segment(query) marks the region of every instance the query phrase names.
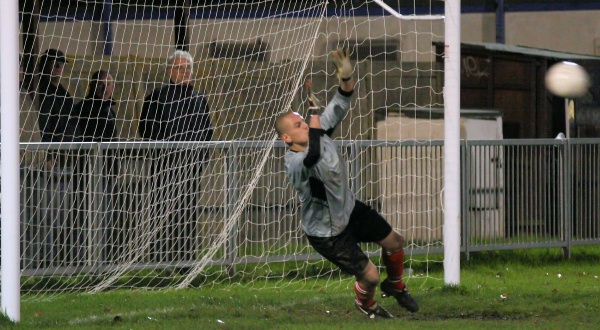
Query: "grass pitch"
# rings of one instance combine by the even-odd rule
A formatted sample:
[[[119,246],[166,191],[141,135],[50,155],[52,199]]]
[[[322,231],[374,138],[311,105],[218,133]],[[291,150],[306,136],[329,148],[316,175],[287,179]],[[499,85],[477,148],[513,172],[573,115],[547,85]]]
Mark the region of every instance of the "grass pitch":
[[[292,284],[280,289],[249,289],[239,286],[149,292],[120,290],[96,294],[74,293],[55,295],[49,300],[27,299],[21,306],[21,323],[15,324],[0,316],[0,328],[11,329],[298,329],[562,329],[593,329],[600,323],[600,246],[574,248],[572,258],[566,261],[559,249],[546,249],[473,253],[469,262],[463,260],[461,267],[461,284],[457,287],[444,286],[443,280],[414,277],[409,280],[410,292],[420,304],[421,311],[411,314],[401,309],[392,298],[378,300],[398,318],[390,320],[382,319],[370,320],[353,307],[352,278],[346,277],[341,283],[330,286],[323,280]],[[441,270],[432,270],[429,275],[438,278],[444,278]]]

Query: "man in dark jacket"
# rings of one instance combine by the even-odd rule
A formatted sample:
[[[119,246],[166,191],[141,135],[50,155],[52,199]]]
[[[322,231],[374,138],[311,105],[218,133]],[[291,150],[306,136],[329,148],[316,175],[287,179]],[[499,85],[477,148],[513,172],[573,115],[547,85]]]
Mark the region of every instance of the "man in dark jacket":
[[[170,81],[152,92],[144,101],[138,128],[140,136],[147,140],[174,141],[211,141],[213,132],[207,101],[203,95],[195,90],[192,81],[193,59],[189,53],[182,51],[176,51],[169,59],[167,70]]]
[[[39,63],[40,75],[37,93],[40,108],[38,121],[42,142],[76,142],[81,141],[77,136],[77,123],[75,117],[71,115],[73,110],[73,99],[69,92],[60,82],[67,61],[63,52],[55,49],[48,49],[40,56]]]
[[[100,242],[106,258],[112,260],[117,260],[122,253],[123,241],[119,240],[123,235],[124,228],[121,219],[121,207],[123,203],[116,179],[119,173],[118,164],[118,159],[124,157],[119,150],[104,148],[100,159],[102,175],[98,179],[99,185],[94,189],[102,189],[98,197],[103,199],[100,204],[94,206],[98,214],[96,226],[101,229],[97,233],[96,240]],[[75,105],[74,114],[76,116],[78,125],[77,130],[79,137],[85,142],[108,142],[117,141],[116,115],[112,107],[115,103],[112,97],[114,89],[114,79],[108,71],[101,70],[93,72],[90,77],[87,94],[84,100]]]
[[[48,151],[46,160],[50,173],[47,174],[46,181],[40,180],[49,196],[48,200],[60,200],[65,209],[51,205],[44,205],[52,211],[47,213],[47,218],[42,221],[42,225],[52,229],[52,233],[47,238],[51,251],[45,258],[42,265],[82,265],[85,257],[84,246],[85,242],[84,227],[86,222],[85,215],[85,200],[84,196],[87,189],[83,168],[86,164],[86,158],[83,152],[65,149],[57,151]],[[56,49],[48,49],[39,56],[38,68],[40,74],[36,94],[39,106],[38,122],[42,142],[52,142],[56,144],[75,142],[81,142],[81,135],[77,130],[77,119],[74,113],[74,103],[71,93],[60,83],[67,60],[63,52]],[[60,195],[54,194],[60,191]]]
[[[198,201],[200,189],[199,177],[208,155],[207,148],[194,147],[185,149],[168,148],[157,151],[157,156],[152,156],[153,162],[152,172],[157,176],[151,178],[153,201],[153,216],[157,217],[156,221],[166,224],[164,228],[157,228],[158,234],[153,247],[154,259],[158,261],[194,261],[197,257],[197,241]],[[140,136],[146,140],[155,141],[208,141],[212,139],[213,131],[208,104],[204,95],[195,90],[192,82],[193,58],[189,52],[177,50],[169,58],[167,64],[167,74],[170,81],[153,91],[144,101],[138,128]],[[160,217],[166,217],[166,221],[159,221]]]
[[[78,132],[81,136],[82,140],[88,142],[106,142],[116,140],[117,135],[116,122],[116,115],[112,107],[115,103],[112,98],[114,87],[114,81],[112,75],[103,69],[95,72],[91,75],[88,88],[88,92],[84,100],[77,104],[75,110],[78,120]]]

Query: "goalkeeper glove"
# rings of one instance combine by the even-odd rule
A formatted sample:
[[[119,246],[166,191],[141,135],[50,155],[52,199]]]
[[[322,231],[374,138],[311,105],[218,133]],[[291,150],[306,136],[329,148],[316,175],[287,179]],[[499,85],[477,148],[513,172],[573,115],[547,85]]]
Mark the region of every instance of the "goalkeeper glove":
[[[352,77],[353,70],[354,70],[350,60],[348,48],[339,48],[336,50],[331,52],[331,57],[332,55],[333,62],[336,67],[336,76],[343,81],[349,81]]]
[[[311,83],[306,81],[305,85],[307,89],[307,100],[309,104],[309,114],[312,115],[320,115],[321,111],[324,107],[318,99],[314,94],[311,89]]]

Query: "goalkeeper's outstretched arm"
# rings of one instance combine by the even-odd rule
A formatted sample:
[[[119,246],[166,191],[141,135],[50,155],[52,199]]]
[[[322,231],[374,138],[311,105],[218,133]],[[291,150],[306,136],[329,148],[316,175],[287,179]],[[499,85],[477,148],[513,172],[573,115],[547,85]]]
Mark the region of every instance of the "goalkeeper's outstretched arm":
[[[346,115],[350,107],[350,98],[353,94],[355,83],[353,77],[354,68],[351,62],[347,49],[337,49],[330,54],[333,63],[336,67],[336,75],[339,80],[339,85],[338,92],[334,95],[321,115],[321,127],[329,137],[332,135],[334,130]]]

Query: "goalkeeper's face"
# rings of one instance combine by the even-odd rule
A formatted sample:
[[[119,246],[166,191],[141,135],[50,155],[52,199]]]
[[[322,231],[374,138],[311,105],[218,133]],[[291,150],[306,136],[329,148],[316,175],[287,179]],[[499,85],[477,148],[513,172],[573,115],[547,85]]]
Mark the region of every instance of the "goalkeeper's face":
[[[285,116],[283,126],[281,137],[282,140],[289,145],[292,150],[299,151],[304,151],[308,147],[309,131],[309,127],[302,116],[298,112],[293,112]]]

